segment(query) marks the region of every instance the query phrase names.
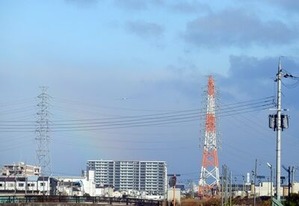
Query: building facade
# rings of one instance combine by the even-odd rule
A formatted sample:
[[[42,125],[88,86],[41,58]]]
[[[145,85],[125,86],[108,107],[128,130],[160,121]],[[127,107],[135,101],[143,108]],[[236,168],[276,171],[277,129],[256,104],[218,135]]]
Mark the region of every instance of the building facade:
[[[4,165],[1,169],[0,180],[0,194],[30,194],[39,195],[43,194],[50,195],[56,194],[56,179],[49,177],[44,177],[40,176],[41,174],[41,169],[39,166],[29,165],[22,162],[17,163],[9,164]]]
[[[25,194],[30,195],[28,194],[37,195],[56,195],[57,180],[53,178],[49,177],[39,177],[35,176],[19,177],[0,176],[0,195],[12,195],[10,194],[19,195]]]
[[[167,169],[165,161],[125,161],[103,160],[88,160],[87,165],[87,171],[91,170],[95,170],[95,181],[97,187],[109,186],[113,186],[115,190],[122,191],[127,191],[131,190],[144,191],[150,194],[155,194],[164,195],[166,191],[167,185]]]
[[[32,165],[28,165],[22,162],[17,163],[4,165],[1,169],[1,176],[39,176],[41,173],[41,168],[37,166]]]

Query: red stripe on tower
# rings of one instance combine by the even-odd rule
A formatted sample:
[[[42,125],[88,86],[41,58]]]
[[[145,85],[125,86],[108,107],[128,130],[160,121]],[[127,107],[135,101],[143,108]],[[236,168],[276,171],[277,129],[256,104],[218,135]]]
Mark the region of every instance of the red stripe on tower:
[[[199,197],[210,197],[216,195],[218,190],[220,186],[219,177],[219,165],[217,147],[216,124],[216,117],[215,104],[216,106],[215,99],[215,83],[213,77],[209,76],[208,80],[207,97],[206,105],[205,125],[205,129],[203,141],[203,148],[202,163],[199,182]]]

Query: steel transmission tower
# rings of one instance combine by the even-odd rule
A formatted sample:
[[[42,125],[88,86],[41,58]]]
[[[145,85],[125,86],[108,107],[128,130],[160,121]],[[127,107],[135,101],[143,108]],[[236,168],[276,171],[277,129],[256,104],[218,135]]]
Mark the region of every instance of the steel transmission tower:
[[[37,148],[36,152],[38,163],[38,164],[41,168],[41,175],[44,176],[48,176],[51,174],[50,159],[50,152],[49,148],[50,140],[49,131],[50,133],[49,124],[49,101],[50,97],[47,93],[47,87],[41,87],[42,92],[41,93],[38,97],[39,102],[38,102],[37,106],[38,110],[37,112],[36,129],[36,136]]]
[[[217,150],[218,146],[217,147],[216,126],[216,119],[215,108],[216,104],[215,97],[215,86],[213,77],[209,75],[208,82],[207,96],[206,107],[205,124],[203,144],[203,150],[202,163],[199,181],[199,196],[202,197],[212,196],[216,194],[220,187],[219,174],[219,169],[218,154]]]

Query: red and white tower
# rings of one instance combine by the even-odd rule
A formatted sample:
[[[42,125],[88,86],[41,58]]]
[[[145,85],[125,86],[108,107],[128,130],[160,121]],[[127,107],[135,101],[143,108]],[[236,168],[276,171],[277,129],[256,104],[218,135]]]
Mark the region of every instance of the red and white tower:
[[[219,177],[219,164],[218,159],[216,129],[216,119],[215,108],[216,104],[215,97],[215,86],[213,77],[209,75],[208,82],[207,99],[206,106],[205,125],[203,142],[203,150],[202,163],[199,181],[199,196],[202,197],[212,196],[216,194],[217,190],[219,190],[220,186]]]

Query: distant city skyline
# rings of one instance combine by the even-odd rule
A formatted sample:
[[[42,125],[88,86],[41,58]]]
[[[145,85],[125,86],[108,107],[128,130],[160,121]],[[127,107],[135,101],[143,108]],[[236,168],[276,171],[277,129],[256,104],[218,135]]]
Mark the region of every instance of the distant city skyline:
[[[213,75],[215,80],[217,101],[219,107],[217,123],[217,136],[220,140],[219,159],[220,166],[226,164],[239,181],[254,169],[255,159],[258,159],[258,172],[266,176],[270,175],[267,161],[275,167],[275,133],[268,126],[268,115],[274,112],[263,106],[262,102],[275,99],[276,86],[274,81],[279,59],[282,55],[282,68],[294,76],[299,77],[299,26],[299,3],[294,0],[239,1],[235,0],[209,2],[193,0],[152,0],[148,1],[130,0],[99,0],[9,1],[5,0],[0,2],[0,135],[2,146],[0,153],[0,165],[22,162],[29,164],[36,164],[36,130],[38,96],[41,92],[40,86],[47,86],[50,97],[49,103],[51,169],[54,174],[79,175],[86,167],[87,159],[158,160],[167,162],[168,173],[181,173],[179,180],[185,182],[191,180],[198,183],[201,165],[202,151],[200,146],[202,135],[202,110],[205,97],[204,91],[207,86],[207,76]],[[296,157],[299,145],[298,129],[299,117],[298,78],[292,79],[283,79],[283,100],[282,105],[290,116],[290,128],[282,133],[282,164],[286,166],[299,166],[299,161]],[[249,112],[241,108],[241,102],[248,102]],[[226,109],[227,115],[221,113],[227,105],[238,110]],[[299,180],[298,172],[294,177]],[[258,102],[259,107],[253,103]]]

